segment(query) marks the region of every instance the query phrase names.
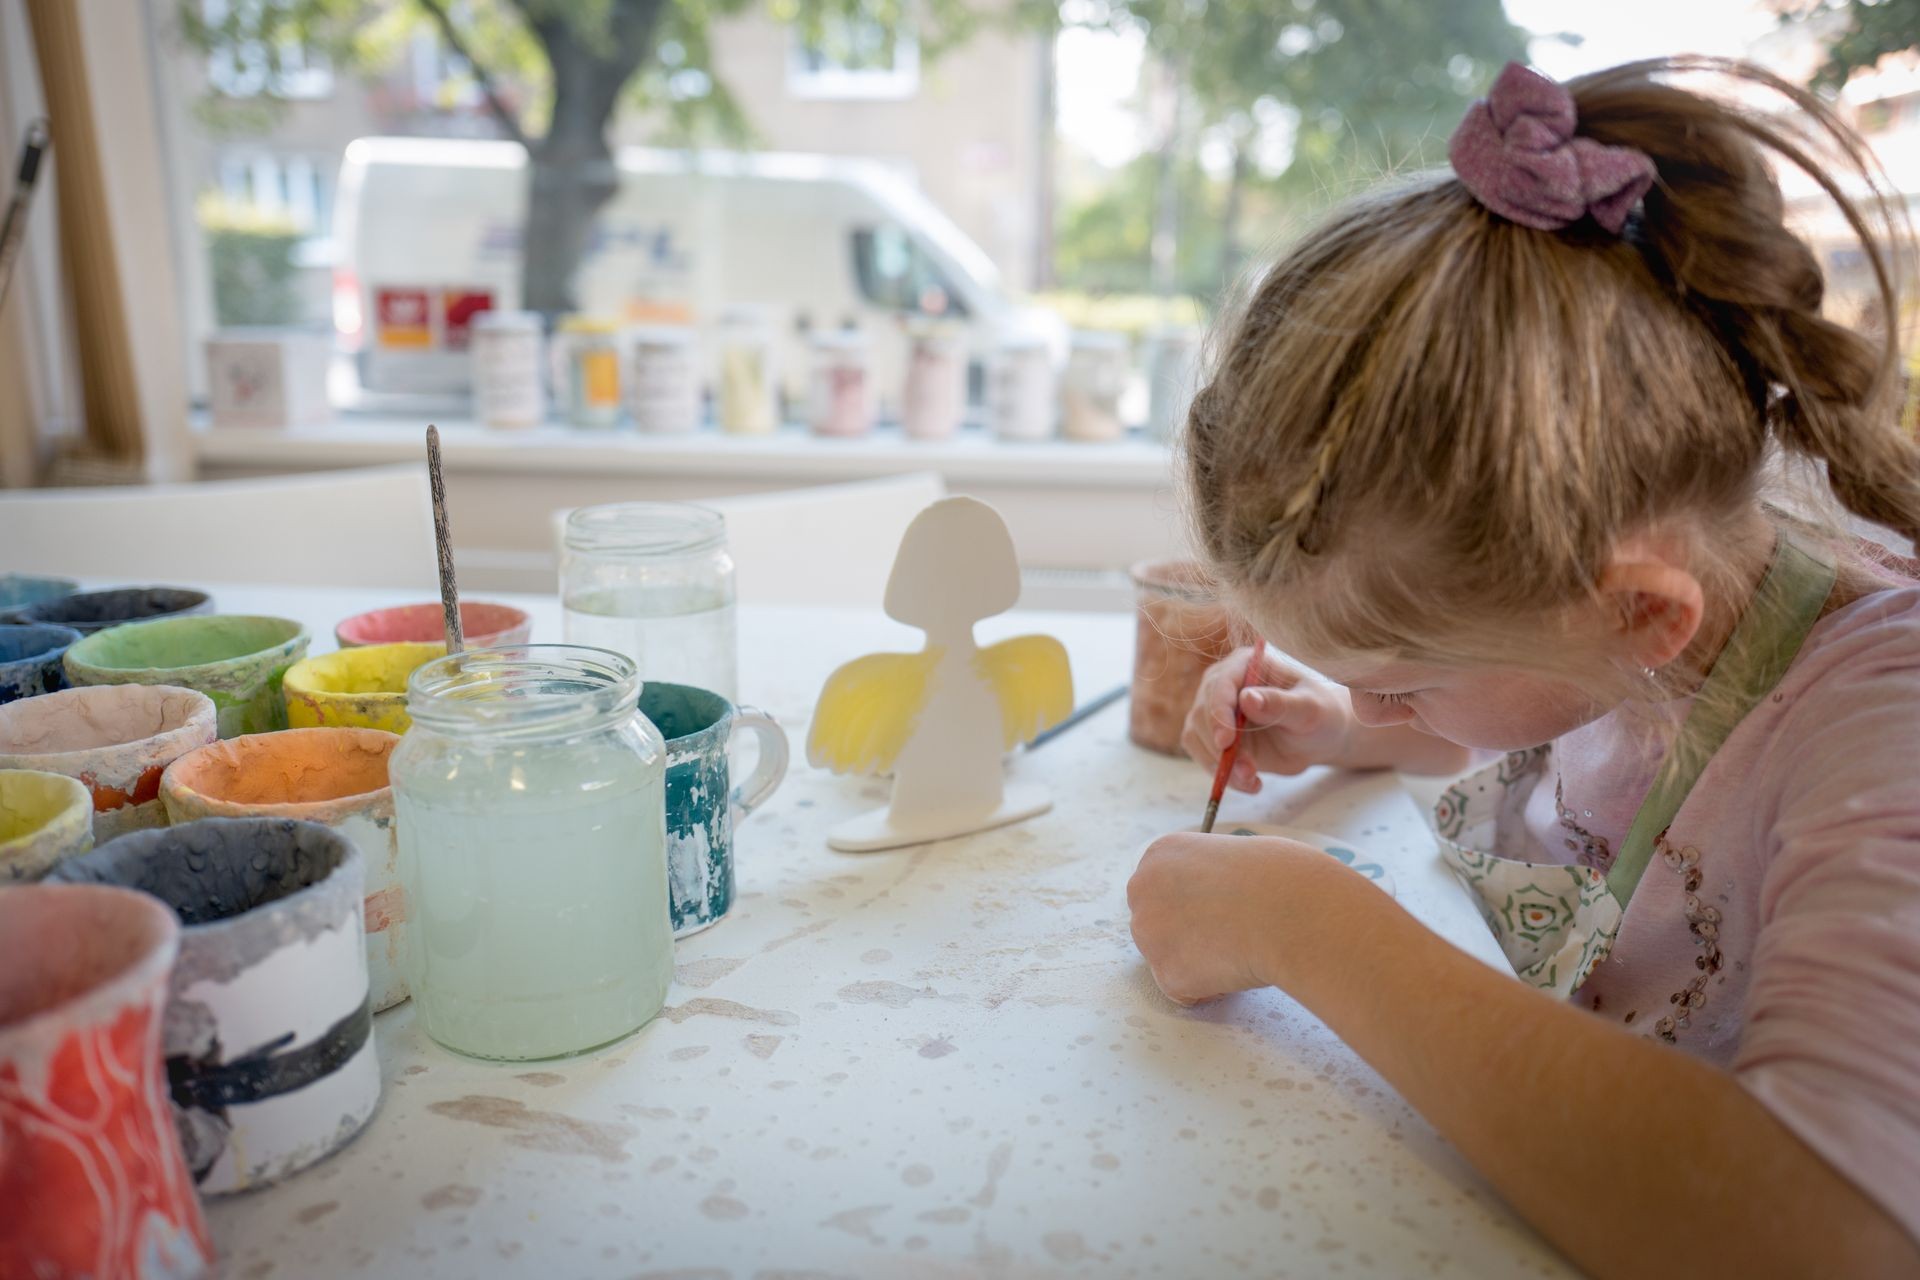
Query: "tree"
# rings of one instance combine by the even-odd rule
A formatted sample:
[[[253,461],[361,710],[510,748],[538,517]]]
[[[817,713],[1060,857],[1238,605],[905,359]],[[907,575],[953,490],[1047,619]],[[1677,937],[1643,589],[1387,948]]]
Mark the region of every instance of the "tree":
[[[738,141],[751,127],[712,70],[710,37],[713,21],[745,10],[751,0],[222,0],[177,0],[178,29],[191,45],[247,68],[270,100],[290,65],[319,51],[349,69],[372,69],[397,52],[400,37],[424,23],[470,68],[474,83],[501,133],[527,147],[529,165],[522,261],[522,306],[551,315],[573,309],[573,277],[585,251],[596,215],[618,189],[619,177],[607,132],[621,105],[659,107],[682,136],[711,132]],[[836,25],[859,19],[897,30],[906,18],[903,0],[774,0],[773,9],[815,45],[830,39]],[[979,24],[963,0],[926,0],[914,12],[921,52],[928,57],[970,34]]]
[[[1142,30],[1152,57],[1180,72],[1175,78],[1191,102],[1191,127],[1167,130],[1159,143],[1165,152],[1191,151],[1200,135],[1228,148],[1226,189],[1219,201],[1217,280],[1230,280],[1245,256],[1242,226],[1258,184],[1295,207],[1308,206],[1382,171],[1438,160],[1454,121],[1506,60],[1526,58],[1526,35],[1507,20],[1499,0],[1108,0],[1104,5],[1076,7],[1082,24]],[[1272,140],[1290,132],[1290,144],[1274,164]],[[1160,171],[1171,176],[1177,166],[1163,159]]]
[[[1857,71],[1873,69],[1882,58],[1890,54],[1920,50],[1920,0],[1775,0],[1775,9],[1786,23],[1818,23],[1833,26],[1833,33],[1827,40],[1827,57],[1813,77],[1814,87],[1837,91]]]

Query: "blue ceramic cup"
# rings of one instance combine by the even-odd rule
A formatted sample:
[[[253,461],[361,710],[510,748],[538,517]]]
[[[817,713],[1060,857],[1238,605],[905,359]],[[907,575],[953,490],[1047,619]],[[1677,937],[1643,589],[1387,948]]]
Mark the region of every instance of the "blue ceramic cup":
[[[80,634],[71,627],[49,625],[0,625],[0,704],[65,688],[62,659],[67,648],[80,639]]]
[[[32,576],[13,573],[0,574],[0,610],[8,610],[70,595],[79,591],[78,581],[65,578]]]
[[[658,728],[666,743],[665,820],[667,836],[670,913],[676,937],[709,927],[725,915],[733,903],[735,883],[734,830],[738,822],[769,798],[785,776],[790,753],[786,735],[772,717],[752,707],[737,707],[717,693],[694,687],[647,681],[639,698],[639,710]],[[753,731],[758,740],[758,756],[751,776],[737,788],[730,781],[729,745],[736,729]]]

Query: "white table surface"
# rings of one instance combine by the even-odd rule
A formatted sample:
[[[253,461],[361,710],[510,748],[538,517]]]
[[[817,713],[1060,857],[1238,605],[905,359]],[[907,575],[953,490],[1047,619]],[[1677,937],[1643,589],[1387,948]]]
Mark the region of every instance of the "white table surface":
[[[834,777],[801,764],[804,715],[830,668],[862,652],[914,644],[914,633],[870,612],[744,609],[740,620],[742,695],[779,715],[795,739],[796,769],[776,797],[740,829],[740,898],[727,920],[678,946],[676,982],[663,1015],[627,1041],[574,1059],[508,1066],[461,1058],[416,1032],[408,1004],[375,1018],[386,1093],[369,1127],[341,1153],[273,1188],[208,1204],[225,1276],[650,1277],[654,1280],[1074,1275],[1445,1276],[1487,1278],[1571,1273],[1414,1112],[1310,1014],[1271,989],[1184,1011],[1161,997],[1129,939],[1124,884],[1146,841],[1197,820],[1208,781],[1197,768],[1130,747],[1123,702],[1011,766],[1054,792],[1053,812],[1006,830],[906,851],[848,856],[825,847],[826,827],[885,798],[878,781]],[[1444,935],[1496,964],[1500,957],[1464,895],[1438,864],[1420,814],[1392,776],[1316,773],[1227,800],[1224,821],[1278,821],[1346,837],[1392,869],[1401,901]],[[1126,678],[1133,625],[1117,614],[1004,616],[981,625],[983,640],[1040,628],[1066,642],[1083,699]],[[302,618],[324,652],[339,617],[402,598],[379,592],[213,586],[218,609]],[[555,602],[504,597],[535,610],[537,642],[561,639]]]

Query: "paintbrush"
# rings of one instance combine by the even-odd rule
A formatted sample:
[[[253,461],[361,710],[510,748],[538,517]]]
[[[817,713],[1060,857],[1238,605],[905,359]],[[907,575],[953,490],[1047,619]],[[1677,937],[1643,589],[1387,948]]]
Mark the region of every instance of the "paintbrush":
[[[47,121],[43,118],[32,121],[26,130],[17,172],[15,191],[0,222],[0,303],[5,301],[13,273],[13,266],[25,228],[26,214],[32,198],[41,160],[51,141]]]
[[[1079,707],[1057,724],[1036,735],[1025,747],[1030,752],[1066,732],[1125,696],[1129,691],[1129,687],[1123,684],[1111,689]]]
[[[436,425],[429,425],[426,432],[427,454],[439,581],[443,607],[446,648],[449,655],[462,653],[464,646],[451,542],[445,504],[445,492],[439,435]]]
[[[1257,645],[1251,654],[1236,689],[1234,709],[1235,725],[1233,738],[1222,752],[1213,780],[1209,799],[1200,830],[1203,834],[1212,832],[1220,805],[1239,750],[1245,727],[1245,716],[1240,704],[1240,694],[1247,688],[1262,652]]]

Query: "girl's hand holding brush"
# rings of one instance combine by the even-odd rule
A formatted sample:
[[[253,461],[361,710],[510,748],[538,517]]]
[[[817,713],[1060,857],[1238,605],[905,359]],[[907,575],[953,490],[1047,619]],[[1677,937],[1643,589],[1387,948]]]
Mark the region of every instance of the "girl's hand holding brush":
[[[1238,649],[1211,667],[1203,678],[1184,726],[1182,745],[1195,760],[1212,770],[1235,738],[1236,726],[1244,717],[1244,733],[1226,785],[1242,792],[1260,791],[1260,772],[1293,775],[1315,765],[1348,763],[1345,758],[1354,726],[1350,700],[1346,690],[1306,675],[1279,660],[1262,646],[1257,656],[1252,648]]]

